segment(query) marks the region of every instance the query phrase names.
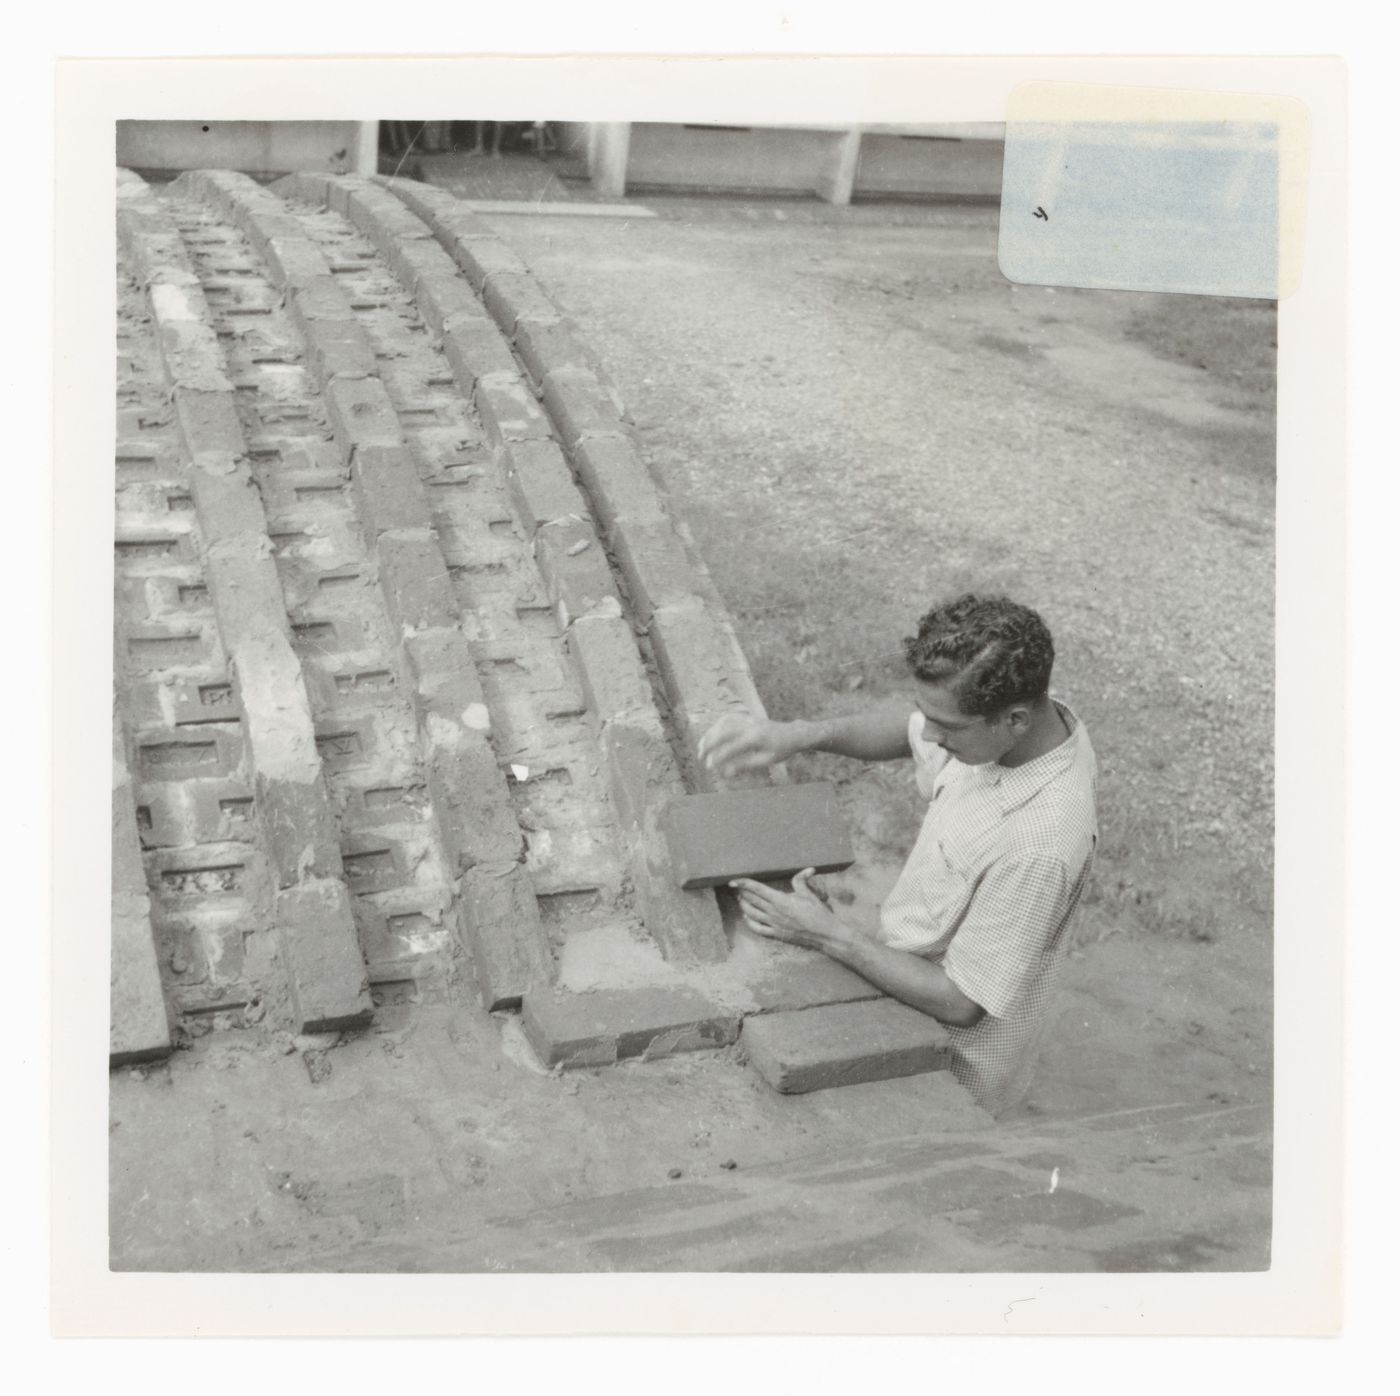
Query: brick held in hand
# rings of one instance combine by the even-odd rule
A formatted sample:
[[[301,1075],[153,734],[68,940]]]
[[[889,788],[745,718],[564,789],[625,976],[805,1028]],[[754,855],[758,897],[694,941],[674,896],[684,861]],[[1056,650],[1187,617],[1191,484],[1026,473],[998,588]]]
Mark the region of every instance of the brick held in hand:
[[[681,887],[692,888],[722,885],[737,877],[780,879],[810,866],[821,872],[842,870],[855,860],[850,838],[840,812],[835,788],[825,781],[685,796],[673,802],[666,813],[665,829]]]

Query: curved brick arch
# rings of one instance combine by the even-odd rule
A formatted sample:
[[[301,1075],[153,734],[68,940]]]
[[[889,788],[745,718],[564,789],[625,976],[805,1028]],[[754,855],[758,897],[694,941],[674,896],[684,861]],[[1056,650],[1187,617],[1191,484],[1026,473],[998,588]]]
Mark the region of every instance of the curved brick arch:
[[[238,1008],[304,1032],[365,1022],[374,985],[470,981],[485,1009],[525,1009],[526,1029],[549,1063],[576,1064],[732,1042],[744,1012],[869,997],[874,991],[833,965],[802,960],[787,984],[755,986],[722,1004],[689,985],[664,992],[551,993],[562,938],[607,924],[649,941],[680,971],[725,960],[729,946],[713,891],[681,890],[659,820],[675,795],[719,786],[695,759],[699,734],[725,710],[763,711],[727,613],[635,446],[623,407],[596,358],[519,257],[450,194],[403,181],[298,173],[267,189],[236,173],[198,170],[158,193],[127,174],[119,184],[123,374],[117,447],[118,733],[134,753],[130,788],[148,888],[150,932],[124,935],[145,986],[158,963],[166,1007],[180,1020]],[[123,1053],[162,1050],[148,991],[145,1027],[125,1022]]]

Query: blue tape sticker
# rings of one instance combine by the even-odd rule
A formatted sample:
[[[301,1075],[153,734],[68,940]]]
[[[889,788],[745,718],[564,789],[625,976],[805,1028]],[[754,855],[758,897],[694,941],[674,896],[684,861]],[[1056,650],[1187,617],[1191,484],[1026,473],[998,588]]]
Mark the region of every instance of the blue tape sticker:
[[[999,237],[999,265],[1007,279],[1026,284],[1276,299],[1296,286],[1306,161],[1307,113],[1300,103],[1276,97],[1035,83],[1017,89],[1008,108]]]

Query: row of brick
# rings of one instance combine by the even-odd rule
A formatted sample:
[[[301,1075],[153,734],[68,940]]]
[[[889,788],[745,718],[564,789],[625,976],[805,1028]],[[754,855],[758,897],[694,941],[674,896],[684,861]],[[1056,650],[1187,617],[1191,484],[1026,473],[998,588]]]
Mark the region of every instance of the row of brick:
[[[654,1058],[682,1051],[720,1048],[736,1043],[763,1079],[779,1093],[793,1094],[948,1069],[951,1057],[950,1038],[938,1021],[896,1001],[853,986],[844,1001],[783,1005],[765,1012],[761,1003],[722,1003],[689,986],[599,991],[580,995],[531,995],[525,999],[522,1027],[544,1064],[563,1069],[598,1067],[629,1058]]]
[[[227,172],[197,172],[181,179],[240,227],[261,251],[307,345],[309,366],[325,401],[338,448],[348,470],[357,513],[375,560],[381,594],[398,642],[404,670],[410,677],[428,788],[440,838],[459,881],[463,936],[470,948],[483,1001],[490,1010],[516,1006],[525,992],[552,982],[553,960],[523,857],[523,842],[507,785],[490,742],[490,719],[418,468],[384,384],[378,376],[373,346],[320,250],[276,195],[244,176]],[[442,307],[452,292],[444,283],[435,302]],[[386,239],[383,250],[402,249],[401,242]]]
[[[111,1017],[109,1041],[110,1062],[114,1066],[162,1057],[172,1049],[170,1022],[163,991],[151,919],[151,909],[136,822],[129,753],[120,718],[114,706],[113,729],[112,850]]]
[[[338,838],[316,748],[310,708],[299,663],[293,649],[262,502],[250,470],[234,397],[204,297],[177,229],[153,198],[129,197],[118,202],[120,248],[144,287],[157,329],[202,539],[204,573],[219,630],[236,676],[243,728],[254,771],[255,807],[277,887],[275,917],[294,1010],[304,1032],[367,1022],[371,1009],[369,991],[342,870]]]
[[[435,228],[421,221],[374,181],[298,174],[276,188],[329,207],[352,221],[379,249],[440,337],[461,391],[473,400],[490,442],[497,453],[519,517],[532,538],[535,558],[577,672],[605,759],[614,806],[625,838],[642,919],[668,959],[715,962],[727,956],[727,942],[714,896],[679,889],[657,821],[666,799],[682,789],[682,782],[605,549],[592,521],[594,509],[576,482],[554,432],[559,419],[542,410],[509,345],[478,299],[504,284],[514,296],[533,281],[514,254],[472,224],[454,200]],[[446,228],[460,241],[440,246],[436,238]],[[478,249],[475,257],[462,254],[463,246]]]
[[[711,579],[667,511],[659,489],[631,439],[617,395],[572,325],[519,257],[486,224],[446,191],[410,181],[388,179],[379,181],[423,219],[480,295],[488,311],[526,368],[586,495],[626,589],[629,614],[646,638],[665,689],[666,699],[683,737],[681,753],[692,789],[711,789],[765,783],[765,777],[749,775],[726,783],[700,765],[696,754],[700,736],[719,715],[734,710],[761,712],[763,708],[726,612]]]
[[[674,891],[678,872],[660,826],[682,787],[629,623],[595,599],[614,596],[590,550],[584,520],[596,520],[625,596],[627,615],[643,633],[681,739],[681,755],[691,788],[708,790],[767,784],[769,776],[721,781],[698,764],[699,736],[725,710],[763,711],[723,601],[693,548],[669,515],[655,481],[633,443],[618,396],[571,324],[514,252],[450,194],[419,183],[379,180],[425,223],[478,294],[529,377],[525,385],[505,378],[506,346],[481,362],[469,386],[480,395],[491,382],[537,393],[572,470],[537,439],[545,428],[528,403],[513,425],[541,462],[541,483],[517,484],[517,501],[541,537],[558,528],[564,557],[586,557],[575,577],[551,580],[564,603],[562,619],[611,774],[615,802],[645,870],[637,880],[642,897],[665,884],[665,905],[645,906],[647,925],[672,954],[666,930],[684,912],[676,941],[705,958],[723,959],[727,947],[717,914],[709,923],[690,908],[715,906],[707,895]],[[829,961],[795,952],[769,976],[749,984],[740,1004],[721,1004],[693,988],[617,989],[576,996],[535,993],[524,1000],[523,1029],[544,1062],[553,1067],[587,1066],[736,1043],[774,1090],[794,1093],[947,1067],[948,1035],[934,1020],[882,996],[872,985]],[[833,867],[850,861],[838,817],[826,821],[840,836]],[[830,791],[800,786],[796,792],[830,801]],[[540,562],[548,577],[558,555],[544,551]],[[419,250],[417,265],[441,263]],[[473,321],[473,343],[482,343],[482,328]],[[384,221],[407,229],[401,216]],[[362,191],[363,206],[378,202]],[[474,367],[459,354],[453,364]]]

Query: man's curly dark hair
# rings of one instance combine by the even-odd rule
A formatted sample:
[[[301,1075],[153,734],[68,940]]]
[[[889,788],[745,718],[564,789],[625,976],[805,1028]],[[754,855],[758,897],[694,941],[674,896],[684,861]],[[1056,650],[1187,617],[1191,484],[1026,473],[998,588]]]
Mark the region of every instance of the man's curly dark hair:
[[[920,619],[918,635],[904,638],[905,657],[915,678],[938,685],[952,681],[960,710],[968,716],[994,717],[1016,703],[1035,703],[1047,694],[1054,657],[1052,636],[1037,612],[1001,596],[986,597],[968,593],[932,609]]]

